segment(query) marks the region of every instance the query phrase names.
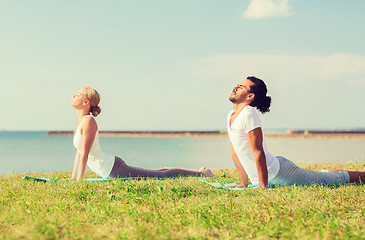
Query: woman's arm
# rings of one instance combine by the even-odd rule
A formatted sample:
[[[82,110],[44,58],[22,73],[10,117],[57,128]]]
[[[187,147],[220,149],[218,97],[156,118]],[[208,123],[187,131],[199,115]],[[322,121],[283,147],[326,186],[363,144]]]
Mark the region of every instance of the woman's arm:
[[[85,173],[88,157],[91,148],[94,141],[97,129],[97,125],[95,119],[91,117],[87,117],[84,122],[83,126],[81,126],[82,133],[83,137],[82,146],[82,150],[80,154],[80,158],[77,177],[76,180],[79,180],[83,178]]]
[[[246,188],[248,185],[248,177],[246,172],[238,158],[232,145],[231,143],[231,146],[232,158],[235,165],[239,174],[241,182],[240,183],[240,184],[232,186],[232,188]]]
[[[80,155],[78,151],[77,152],[75,156],[74,165],[72,175],[70,180],[72,181],[76,180],[77,176],[79,163],[80,157]]]
[[[267,168],[266,159],[262,144],[263,140],[263,135],[261,127],[259,127],[247,133],[248,139],[255,158],[256,165],[258,173],[259,186],[261,187],[265,187],[266,188],[268,184],[268,173]]]

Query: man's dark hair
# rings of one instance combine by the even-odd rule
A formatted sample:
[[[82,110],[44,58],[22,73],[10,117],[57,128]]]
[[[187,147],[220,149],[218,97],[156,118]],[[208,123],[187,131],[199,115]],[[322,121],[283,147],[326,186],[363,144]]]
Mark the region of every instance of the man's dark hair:
[[[260,79],[253,76],[250,76],[246,78],[255,84],[250,87],[250,92],[255,94],[254,100],[251,102],[250,106],[255,107],[262,113],[265,113],[270,111],[271,100],[271,96],[266,96],[267,92],[267,88],[266,85],[263,80]]]

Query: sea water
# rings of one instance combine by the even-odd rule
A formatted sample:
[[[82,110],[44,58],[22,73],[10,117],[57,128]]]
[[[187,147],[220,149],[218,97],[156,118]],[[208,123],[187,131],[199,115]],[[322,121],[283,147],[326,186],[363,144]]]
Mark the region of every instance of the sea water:
[[[229,139],[224,137],[211,138],[199,137],[195,138],[145,137],[100,137],[100,144],[105,152],[121,157],[128,165],[146,168],[179,167],[194,169],[204,166],[211,168],[234,168],[231,156]],[[72,136],[49,136],[44,132],[0,132],[0,174],[36,172],[68,171],[72,170],[75,153]],[[266,143],[270,152],[274,155],[284,156],[296,163],[346,163],[350,161],[355,162],[365,163],[365,139],[331,139],[267,138]]]

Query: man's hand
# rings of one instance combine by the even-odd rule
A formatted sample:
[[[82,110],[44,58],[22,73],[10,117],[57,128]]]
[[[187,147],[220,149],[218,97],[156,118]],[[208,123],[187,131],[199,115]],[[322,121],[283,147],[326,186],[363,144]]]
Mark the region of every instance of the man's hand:
[[[228,188],[246,188],[247,186],[247,185],[240,183],[242,184],[239,184],[228,186]]]

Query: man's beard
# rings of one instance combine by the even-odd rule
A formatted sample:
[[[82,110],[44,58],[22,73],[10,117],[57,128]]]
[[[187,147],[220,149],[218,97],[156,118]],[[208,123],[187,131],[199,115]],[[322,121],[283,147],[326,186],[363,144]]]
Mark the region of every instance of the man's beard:
[[[237,98],[236,100],[233,96],[230,96],[229,99],[232,103],[236,103],[237,102]]]

